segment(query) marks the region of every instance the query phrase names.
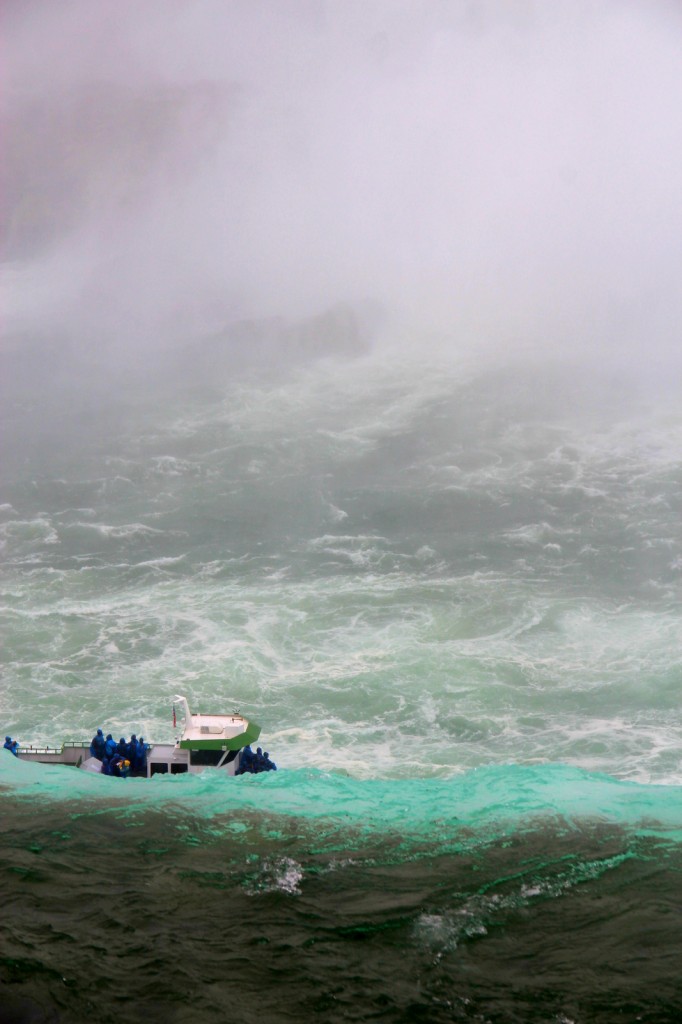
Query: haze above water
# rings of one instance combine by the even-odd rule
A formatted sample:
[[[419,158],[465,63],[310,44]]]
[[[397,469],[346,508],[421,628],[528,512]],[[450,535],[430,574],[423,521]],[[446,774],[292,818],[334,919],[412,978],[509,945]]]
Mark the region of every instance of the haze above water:
[[[371,2],[72,2],[7,3],[3,13],[4,55],[4,347],[27,346],[37,333],[63,358],[77,351],[75,374],[108,355],[107,365],[150,357],[246,320],[308,318],[347,302],[390,355],[399,339],[411,352],[482,350],[503,358],[520,350],[599,354],[599,359],[649,371],[677,354],[682,220],[678,170],[682,154],[680,8],[667,2]]]

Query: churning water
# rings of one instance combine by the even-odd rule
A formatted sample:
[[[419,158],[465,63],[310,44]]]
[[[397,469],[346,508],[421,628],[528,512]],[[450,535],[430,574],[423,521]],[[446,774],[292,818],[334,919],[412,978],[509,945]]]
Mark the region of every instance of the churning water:
[[[680,717],[682,417],[576,370],[364,359],[343,364],[319,363],[278,379],[262,376],[105,400],[63,410],[30,407],[20,394],[3,414],[6,446],[1,513],[3,674],[0,714],[5,731],[28,743],[89,738],[96,729],[166,741],[172,733],[170,697],[184,692],[195,711],[239,708],[259,722],[279,772],[228,780],[215,774],[122,782],[0,758],[3,818],[1,856],[0,1021],[119,1021],[133,1014],[151,1021],[470,1021],[605,1024],[615,1021],[674,1022],[681,1018],[682,775]]]

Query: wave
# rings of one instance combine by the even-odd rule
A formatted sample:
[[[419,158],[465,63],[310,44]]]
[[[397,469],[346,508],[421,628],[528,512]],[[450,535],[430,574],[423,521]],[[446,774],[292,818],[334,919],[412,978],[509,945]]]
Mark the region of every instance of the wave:
[[[398,835],[418,841],[448,841],[454,838],[489,839],[553,822],[566,829],[582,823],[610,824],[682,844],[682,786],[642,785],[560,764],[488,766],[445,779],[362,780],[341,774],[309,769],[286,770],[235,779],[210,770],[196,775],[120,780],[105,778],[57,765],[40,765],[22,762],[3,752],[0,758],[0,787],[20,798],[52,802],[83,801],[134,809],[142,805],[184,807],[195,815],[211,818],[254,812],[268,820],[277,815],[315,824],[315,828],[333,830],[341,826],[369,836]]]
[[[0,526],[0,544],[3,549],[8,548],[14,554],[29,553],[44,545],[55,545],[59,543],[59,535],[48,518],[41,516],[28,520],[8,520]]]
[[[100,523],[96,523],[78,522],[73,524],[73,528],[78,528],[84,531],[92,531],[102,537],[108,539],[128,539],[132,537],[160,535],[164,532],[141,523],[132,523],[117,525],[112,525]]]

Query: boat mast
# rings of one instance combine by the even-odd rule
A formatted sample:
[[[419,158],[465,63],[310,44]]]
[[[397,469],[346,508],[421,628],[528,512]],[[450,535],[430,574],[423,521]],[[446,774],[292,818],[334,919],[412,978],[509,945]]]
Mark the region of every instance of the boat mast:
[[[192,725],[192,718],[189,706],[186,698],[181,695],[175,695],[172,703],[181,705],[184,709],[185,723],[185,731],[189,730]]]

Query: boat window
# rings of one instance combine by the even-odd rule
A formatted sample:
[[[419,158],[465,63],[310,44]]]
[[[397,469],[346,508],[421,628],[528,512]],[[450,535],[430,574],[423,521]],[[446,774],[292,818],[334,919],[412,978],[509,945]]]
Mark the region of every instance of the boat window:
[[[224,751],[189,751],[189,765],[204,765],[213,769],[221,761]]]
[[[186,773],[188,770],[188,765],[185,763],[171,763],[171,774],[177,774]]]
[[[239,750],[231,750],[227,751],[221,750],[194,750],[190,752],[190,763],[195,766],[217,766],[222,762],[222,766],[229,764],[238,756]]]
[[[163,762],[150,762],[150,775],[161,774],[168,772],[168,764]]]

